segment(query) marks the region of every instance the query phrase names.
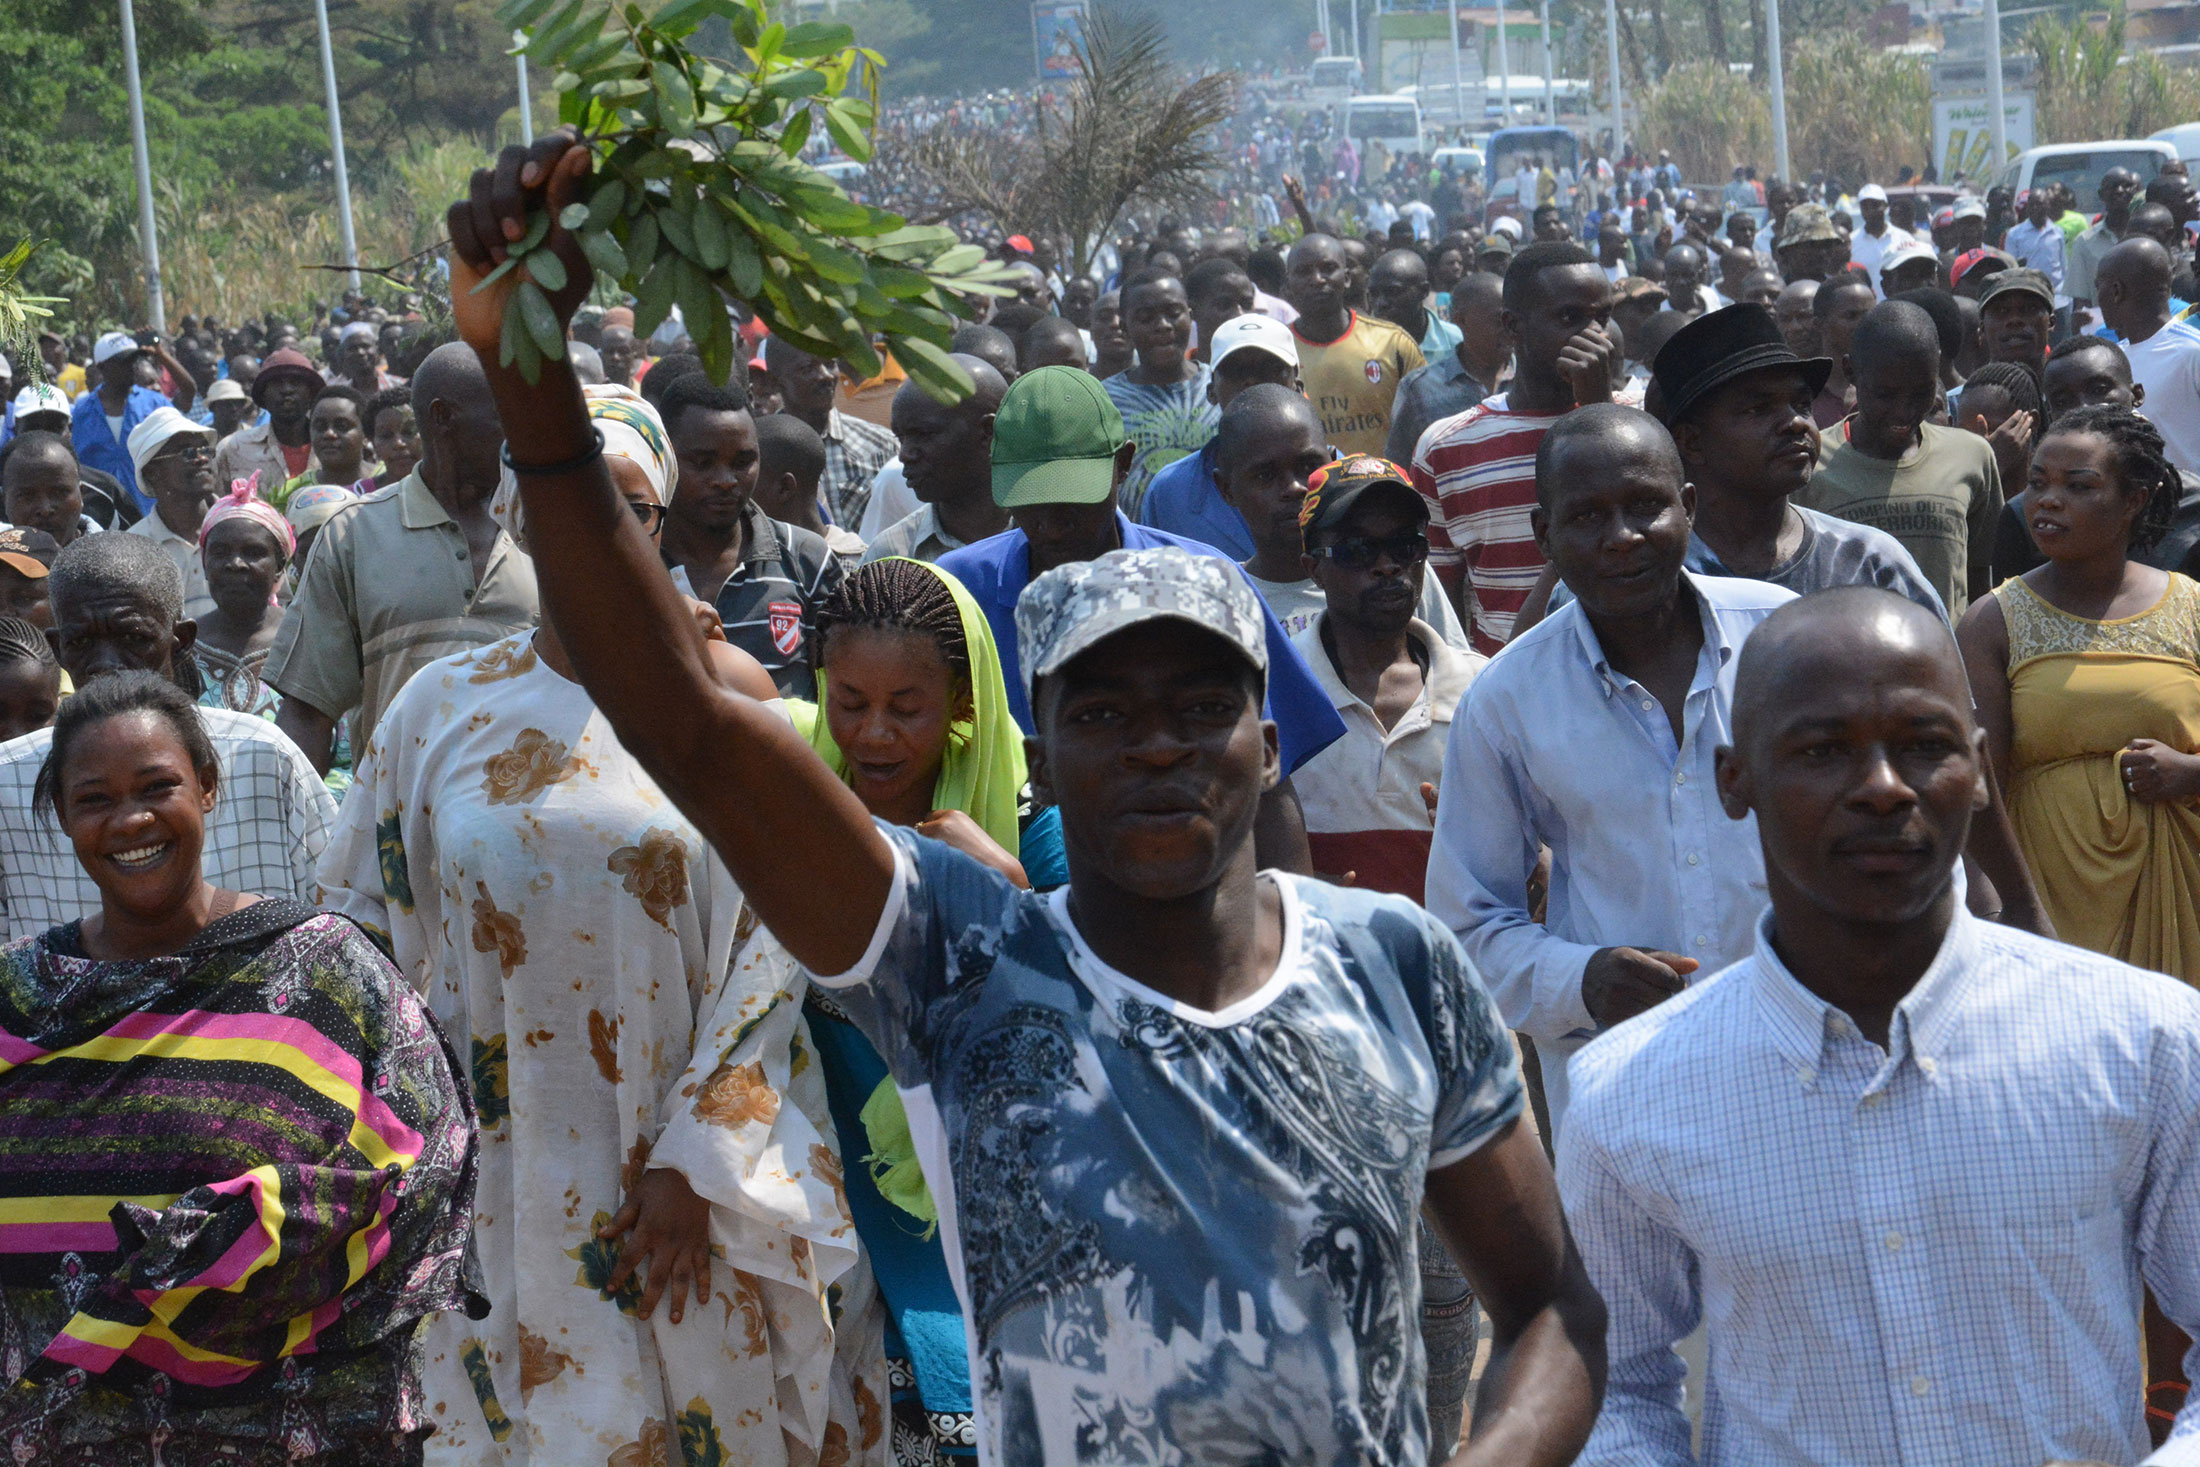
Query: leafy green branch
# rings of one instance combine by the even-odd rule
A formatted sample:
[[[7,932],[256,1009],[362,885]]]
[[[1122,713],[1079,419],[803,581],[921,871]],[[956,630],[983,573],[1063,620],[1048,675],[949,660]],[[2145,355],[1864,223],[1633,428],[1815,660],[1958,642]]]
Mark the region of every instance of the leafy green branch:
[[[22,380],[37,380],[42,377],[42,359],[37,349],[37,336],[41,323],[53,317],[53,308],[69,304],[62,298],[30,294],[23,281],[22,274],[39,245],[25,237],[0,260],[0,352],[25,364],[19,374]]]
[[[859,203],[799,155],[819,123],[851,159],[870,159],[881,56],[856,45],[851,28],[824,22],[787,26],[771,18],[766,0],[672,0],[650,16],[631,0],[504,0],[498,19],[528,33],[524,53],[554,68],[561,122],[575,126],[595,154],[590,196],[562,218],[597,272],[634,296],[637,333],[653,332],[677,303],[708,373],[724,381],[736,347],[723,298],[744,302],[779,336],[819,356],[845,360],[867,376],[879,371],[878,336],[911,377],[945,398],[961,398],[972,386],[946,349],[969,295],[1012,293],[1010,272],[945,227],[912,225],[899,214]],[[539,212],[496,275],[523,270],[504,322],[502,358],[533,380],[544,358],[562,358],[565,344],[548,296],[568,285],[564,264],[544,244],[551,220]],[[690,49],[684,42],[710,17],[724,18],[742,54],[732,67]]]

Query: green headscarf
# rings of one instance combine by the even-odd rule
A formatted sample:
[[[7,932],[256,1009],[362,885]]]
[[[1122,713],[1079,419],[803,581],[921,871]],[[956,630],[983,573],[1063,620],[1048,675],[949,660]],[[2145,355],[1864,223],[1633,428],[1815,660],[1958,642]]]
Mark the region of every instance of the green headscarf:
[[[1001,664],[990,626],[977,603],[953,576],[925,562],[909,560],[945,585],[955,603],[969,655],[972,715],[951,725],[946,752],[935,784],[932,805],[935,810],[956,809],[967,814],[1012,856],[1019,848],[1018,805],[1027,778],[1022,733],[1010,711]],[[838,777],[848,780],[847,760],[833,738],[825,711],[829,674],[822,669],[816,674],[817,706],[809,731],[811,746]]]
[[[1012,856],[1019,850],[1019,803],[1027,778],[1022,732],[1010,711],[1000,659],[990,626],[976,602],[955,577],[928,563],[910,560],[943,583],[954,600],[967,649],[970,671],[971,715],[950,726],[946,752],[933,790],[932,809],[963,811]],[[882,1196],[924,1222],[936,1222],[937,1210],[921,1172],[900,1098],[890,1077],[879,1083],[860,1113],[873,1150],[864,1160]],[[828,673],[821,668],[816,675],[817,701],[813,709],[789,703],[799,729],[807,716],[810,744],[837,777],[847,781],[847,760],[831,734],[827,713]]]

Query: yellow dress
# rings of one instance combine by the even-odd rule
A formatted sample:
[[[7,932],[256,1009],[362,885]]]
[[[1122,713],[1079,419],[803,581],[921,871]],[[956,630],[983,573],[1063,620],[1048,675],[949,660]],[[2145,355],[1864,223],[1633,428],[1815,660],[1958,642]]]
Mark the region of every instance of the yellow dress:
[[[1996,589],[2009,634],[2014,770],[2008,798],[2017,835],[2050,916],[2065,941],[2200,985],[2200,808],[2134,800],[2122,784],[2118,755],[2136,738],[2151,738],[2182,752],[2200,751],[2200,584],[2173,572],[2164,595],[2151,609],[2131,617],[2096,622],[2059,611],[2015,578]]]

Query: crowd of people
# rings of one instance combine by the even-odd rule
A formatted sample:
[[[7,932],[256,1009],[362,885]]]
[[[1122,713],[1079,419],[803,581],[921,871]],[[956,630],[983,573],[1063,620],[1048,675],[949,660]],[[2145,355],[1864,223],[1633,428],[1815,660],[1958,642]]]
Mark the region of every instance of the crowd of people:
[[[941,401],[888,362],[867,379],[746,320],[724,383],[665,325],[585,304],[592,272],[561,226],[568,353],[531,383],[497,361],[507,278],[480,289],[531,205],[557,215],[582,189],[588,154],[560,132],[478,174],[452,212],[450,328],[349,298],[313,330],[195,319],[40,343],[0,431],[0,1444],[20,1463],[1058,1464],[1099,1463],[2200,1463],[2200,1411],[2184,1404],[2200,1305],[2200,385],[2190,180],[2108,174],[2091,218],[2054,187],[1916,216],[1906,192],[1735,177],[1716,196],[1633,151],[1522,171],[1523,219],[1421,162],[1314,151],[1311,122],[1239,121],[1213,219],[1147,219],[1078,274],[1064,242],[978,231],[1013,269],[949,343],[972,391]],[[1012,129],[1025,102],[1000,97],[963,120]],[[1275,235],[1230,199],[1269,189]]]

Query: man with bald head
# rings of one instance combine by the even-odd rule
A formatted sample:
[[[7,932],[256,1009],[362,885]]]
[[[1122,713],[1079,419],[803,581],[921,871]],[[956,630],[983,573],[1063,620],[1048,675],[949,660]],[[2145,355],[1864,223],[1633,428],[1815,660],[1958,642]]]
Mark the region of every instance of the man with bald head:
[[[893,428],[907,485],[920,502],[919,508],[872,539],[864,562],[897,555],[934,563],[947,552],[1008,530],[1010,517],[992,498],[990,460],[994,420],[1007,386],[998,372],[980,358],[959,354],[953,359],[971,375],[975,390],[960,403],[944,405],[913,379],[897,390],[892,407]]]
[[[1352,267],[1344,245],[1330,235],[1315,233],[1300,238],[1287,258],[1287,297],[1299,316],[1291,323],[1304,391],[1320,415],[1328,442],[1344,453],[1380,454],[1385,447],[1393,401],[1403,378],[1426,362],[1415,340],[1395,324],[1356,312],[1349,303],[1353,288]]]
[[[1695,244],[1684,241],[1672,246],[1664,256],[1667,308],[1694,316],[1721,308],[1727,302],[1704,279],[1708,260],[1703,249]]]
[[[363,754],[381,713],[415,671],[432,661],[500,639],[535,624],[539,608],[532,562],[492,518],[487,507],[498,486],[504,432],[479,362],[470,347],[455,343],[433,351],[410,380],[422,457],[411,475],[339,510],[321,529],[267,660],[265,680],[283,695],[276,722],[325,775],[333,756],[335,719],[351,712],[351,747]]]
[[[1876,588],[1825,591],[1775,610],[1740,651],[1728,745],[1717,751],[1717,792],[1731,824],[1717,838],[1759,846],[1769,905],[1733,967],[1584,1049],[1572,1065],[1572,1118],[1558,1140],[1559,1181],[1578,1243],[1609,1309],[1610,1384],[1584,1464],[1953,1463],[2192,1462],[2200,1413],[2189,1406],[2154,1456],[2139,1386],[2141,1282],[2188,1333],[2200,1326],[2200,996],[2179,982],[1968,915],[1953,875],[1971,822],[1987,801],[1987,765],[1962,661],[1944,623],[1925,609]],[[1703,1456],[1693,1453],[1675,1344],[1708,1325]]]
[[[2123,240],[2102,257],[2096,272],[2096,288],[2104,323],[2121,340],[2134,383],[2144,391],[2141,410],[2161,433],[2170,462],[2183,472],[2200,472],[2200,329],[2172,318],[2169,288],[2174,265],[2171,255],[2152,239],[2140,237]]]
[[[1017,363],[1019,371],[1031,371],[1043,366],[1060,365],[1089,369],[1090,359],[1083,333],[1074,322],[1060,316],[1048,315],[1033,323],[1017,343]]]
[[[1460,334],[1458,328],[1429,309],[1430,281],[1427,265],[1418,250],[1403,248],[1387,251],[1374,262],[1369,279],[1369,315],[1396,325],[1416,342],[1424,359],[1432,362],[1458,345]]]
[[[1475,271],[1460,277],[1451,290],[1450,322],[1460,338],[1450,350],[1430,355],[1426,366],[1406,376],[1393,403],[1392,420],[1387,440],[1387,457],[1400,465],[1411,465],[1422,434],[1435,423],[1467,411],[1498,390],[1511,376],[1513,346],[1504,321],[1503,278]]]
[[[842,375],[838,362],[818,358],[776,335],[765,338],[764,353],[767,368],[783,391],[783,409],[811,427],[825,444],[826,466],[820,485],[827,510],[835,523],[853,529],[861,524],[876,475],[894,456],[894,436],[887,430],[835,406]]]
[[[1736,654],[1756,626],[1794,593],[1759,581],[1687,572],[1696,497],[1666,428],[1640,410],[1606,402],[1571,411],[1544,434],[1536,454],[1534,537],[1575,599],[1514,639],[1475,680],[1453,721],[1427,879],[1428,909],[1457,932],[1511,1027],[1535,1040],[1553,1127],[1563,1136],[1568,1108],[1567,1059],[1589,1038],[1680,993],[1690,979],[1746,954],[1763,897],[1763,865],[1752,840],[1736,838],[1715,803],[1713,751],[1729,740]],[[1529,886],[1542,847],[1550,850],[1549,904],[1543,922],[1531,916]]]

